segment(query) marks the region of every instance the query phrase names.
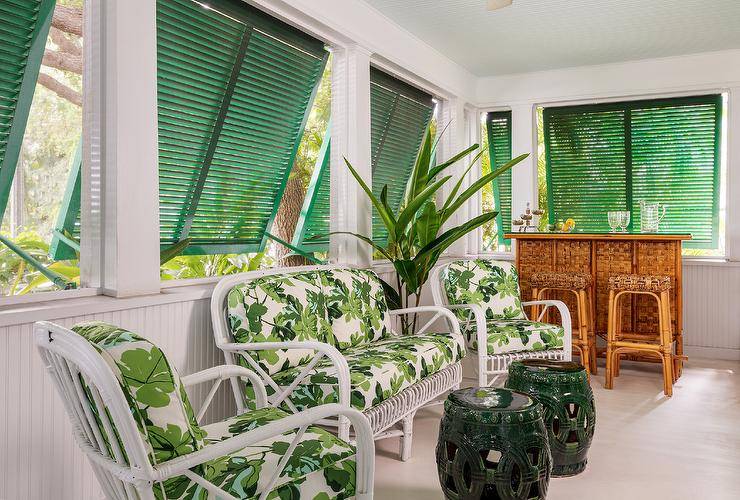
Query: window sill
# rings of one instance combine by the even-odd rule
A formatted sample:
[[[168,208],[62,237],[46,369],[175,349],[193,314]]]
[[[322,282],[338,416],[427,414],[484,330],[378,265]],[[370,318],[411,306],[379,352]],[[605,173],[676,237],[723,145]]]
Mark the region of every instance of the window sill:
[[[732,261],[725,258],[712,258],[690,257],[683,257],[682,261],[684,265],[693,266],[716,267],[740,267],[740,261]]]
[[[31,323],[37,321],[57,321],[67,318],[100,314],[116,311],[175,303],[210,299],[215,283],[211,284],[189,284],[185,286],[163,290],[157,294],[121,298],[99,295],[96,289],[89,289],[94,293],[86,296],[67,296],[50,300],[39,300],[27,303],[4,305],[0,306],[0,327]]]

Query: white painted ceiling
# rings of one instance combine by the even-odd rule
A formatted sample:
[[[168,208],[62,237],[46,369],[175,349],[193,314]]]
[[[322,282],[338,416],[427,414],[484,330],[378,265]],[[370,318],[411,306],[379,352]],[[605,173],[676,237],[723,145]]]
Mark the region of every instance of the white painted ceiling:
[[[514,0],[513,6],[494,11],[486,11],[486,0],[364,0],[371,6],[402,27],[478,76],[497,75],[670,56],[736,48],[740,48],[740,0]]]

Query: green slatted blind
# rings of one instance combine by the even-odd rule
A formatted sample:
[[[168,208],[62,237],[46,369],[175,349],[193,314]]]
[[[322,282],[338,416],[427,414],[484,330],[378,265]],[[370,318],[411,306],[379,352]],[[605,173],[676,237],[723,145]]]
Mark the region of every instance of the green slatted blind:
[[[626,180],[625,113],[623,109],[595,106],[570,108],[546,108],[543,113],[547,167],[549,220],[554,221],[569,217],[575,218],[578,228],[587,231],[600,231],[609,230],[606,218],[607,210],[625,210],[627,206]]]
[[[72,248],[65,240],[64,236],[68,233],[78,242],[80,241],[80,216],[81,194],[81,177],[83,146],[82,139],[79,140],[75,153],[70,162],[70,170],[65,191],[58,215],[49,250],[50,257],[55,260],[77,259],[79,248]]]
[[[719,172],[722,99],[721,94],[675,104],[669,103],[644,107],[636,106],[631,111],[632,175],[632,212],[636,217],[634,227],[639,228],[639,200],[660,201],[669,206],[660,228],[671,232],[692,234],[692,240],[685,245],[695,248],[714,248],[718,247],[719,207]]]
[[[375,68],[371,68],[371,144],[372,190],[375,195],[379,196],[384,186],[388,184],[388,203],[396,211],[402,201],[407,182],[414,164],[426,129],[433,114],[434,106],[432,96],[416,88],[398,80]],[[387,240],[387,232],[376,211],[373,209],[373,240],[381,244]]]
[[[321,251],[327,251],[329,247],[330,217],[330,138],[331,124],[329,124],[320,149],[301,212],[292,241],[292,245],[307,252]]]
[[[26,126],[55,4],[55,0],[1,0],[0,5],[0,222],[6,208]]]
[[[661,224],[661,232],[692,233],[693,239],[684,246],[695,248],[716,248],[718,243],[719,183],[722,95],[703,96],[544,109],[544,120],[549,209],[551,221],[573,216],[579,228],[588,231],[609,231],[605,213],[610,210],[632,210],[632,227],[639,230],[640,200],[665,203],[668,207],[666,217]]]
[[[486,117],[486,126],[491,169],[494,171],[512,159],[511,130],[511,110],[502,112],[489,112]],[[507,244],[510,242],[504,239],[504,233],[511,231],[512,209],[512,185],[511,168],[493,180],[493,190],[495,206],[499,213],[496,218],[499,245]]]
[[[157,4],[158,28],[158,72],[160,195],[160,237],[163,248],[189,236],[193,241],[185,253],[198,254],[258,251],[263,248],[291,168],[310,107],[328,55],[321,42],[266,15],[238,0],[217,0],[208,2],[209,8],[190,0],[159,0]]]

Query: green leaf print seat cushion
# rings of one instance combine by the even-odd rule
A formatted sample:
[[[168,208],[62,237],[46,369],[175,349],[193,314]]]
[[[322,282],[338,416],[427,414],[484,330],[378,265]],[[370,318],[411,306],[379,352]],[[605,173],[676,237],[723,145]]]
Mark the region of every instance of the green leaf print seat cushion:
[[[364,411],[377,405],[425,378],[459,361],[464,357],[465,349],[459,337],[443,333],[400,337],[392,337],[370,344],[349,349],[343,352],[349,366],[351,382],[351,394],[350,403],[353,408]],[[300,384],[291,395],[291,401],[299,410],[319,405],[338,402],[338,381],[335,367],[326,359],[318,365]],[[289,386],[301,372],[302,366],[282,371],[275,375],[274,381],[283,388]]]
[[[564,330],[559,326],[529,320],[523,310],[517,270],[512,263],[485,259],[451,261],[444,269],[441,278],[448,303],[452,305],[461,304],[477,304],[484,309],[487,324],[488,354],[495,354],[556,349],[563,347]],[[458,309],[453,311],[460,321],[460,326],[470,348],[477,351],[476,323],[469,310]]]
[[[555,349],[563,347],[564,330],[561,326],[522,319],[492,319],[487,321],[488,341],[488,354],[492,355],[497,354],[510,353],[526,351],[535,351]],[[461,324],[461,329],[471,350],[478,351],[475,323],[467,323]]]
[[[87,340],[103,358],[116,377],[130,408],[152,465],[157,465],[202,449],[213,443],[238,435],[288,415],[281,410],[269,407],[251,411],[215,424],[199,426],[180,377],[159,348],[148,340],[132,332],[99,321],[77,324],[72,330]],[[268,498],[346,499],[355,495],[355,451],[353,447],[322,429],[311,425],[304,434],[277,481],[271,488]],[[295,435],[292,431],[262,441],[195,467],[192,471],[238,498],[256,498],[267,488],[278,463],[286,453]],[[201,486],[185,476],[178,476],[154,485],[153,490],[157,499],[207,499],[207,493]],[[109,448],[112,440],[97,418],[99,430]],[[87,390],[87,402],[96,417],[99,410]],[[121,448],[118,432],[114,427],[113,432]]]
[[[291,499],[340,500],[353,497],[355,493],[355,465],[353,448],[325,430],[318,427],[309,427],[302,438],[267,498],[272,499]],[[197,471],[199,475],[238,498],[256,498],[268,487],[268,483],[295,436],[295,432],[289,432],[256,443],[239,451],[208,462]],[[212,444],[252,430],[288,415],[284,411],[270,407],[255,410],[217,423],[203,426],[206,444]],[[165,496],[157,498],[207,500],[208,496],[198,484],[183,475],[165,482]]]

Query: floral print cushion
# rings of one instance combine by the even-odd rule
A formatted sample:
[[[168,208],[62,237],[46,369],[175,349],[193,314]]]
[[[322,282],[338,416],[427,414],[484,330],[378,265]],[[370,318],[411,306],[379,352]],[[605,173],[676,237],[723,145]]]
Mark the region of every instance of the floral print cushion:
[[[466,353],[461,337],[445,333],[392,337],[366,345],[355,347],[344,352],[350,369],[351,387],[351,406],[361,411],[374,407],[417,382],[461,360]],[[290,397],[291,401],[299,410],[323,404],[338,402],[336,369],[325,359],[312,372],[295,390]],[[274,376],[275,383],[286,388],[298,375],[303,367],[296,367],[279,373]]]
[[[278,480],[269,493],[268,498],[277,499],[342,500],[353,497],[355,493],[356,463],[354,459],[356,449],[320,427],[309,427],[289,459]],[[295,436],[296,432],[292,431],[249,446],[239,451],[208,462],[196,471],[199,475],[238,498],[249,499],[256,498],[267,488],[273,472]],[[217,423],[203,426],[206,444],[212,444],[252,430],[268,423],[285,417],[287,413],[278,409],[269,407],[249,412]],[[208,496],[201,486],[184,476],[178,476],[155,486],[155,496],[159,499],[186,499],[207,500]]]
[[[86,322],[74,326],[72,330],[87,340],[103,358],[116,377],[128,402],[142,438],[147,447],[150,461],[154,465],[195,451],[203,447],[203,432],[197,424],[193,411],[177,372],[170,364],[161,350],[146,339],[134,333],[103,322]],[[87,389],[88,401],[95,415],[100,414]],[[111,442],[102,425],[98,425],[109,446]]]
[[[379,340],[388,336],[390,330],[388,309],[383,288],[377,275],[371,271],[355,269],[321,270],[326,298],[326,308],[333,338],[330,342],[334,344],[340,351]]]
[[[326,342],[329,335],[330,326],[328,322],[322,282],[318,272],[311,271],[266,276],[247,282],[236,285],[227,295],[227,314],[231,332],[236,342],[247,343],[257,342],[312,341]],[[273,351],[253,351],[253,357],[268,374],[273,374],[285,369],[307,363],[313,356],[313,351],[292,349]]]
[[[495,319],[487,321],[488,355],[517,352],[548,350],[563,348],[564,331],[561,326],[520,319]],[[475,321],[462,323],[461,328],[471,350],[478,351]]]
[[[317,341],[331,344],[341,350],[372,342],[387,337],[389,330],[389,315],[384,293],[380,280],[372,271],[352,269],[326,269],[326,270],[270,275],[236,285],[227,295],[227,314],[230,328],[235,341],[243,343],[290,341]],[[269,375],[286,369],[304,364],[313,357],[313,351],[292,349],[273,351],[253,351],[252,356]]]
[[[449,304],[478,304],[483,307],[487,319],[527,319],[521,304],[518,276],[516,269],[511,263],[507,262],[484,259],[454,261],[448,264],[442,274],[443,283]],[[460,320],[468,320],[470,314],[468,310],[454,310]]]

